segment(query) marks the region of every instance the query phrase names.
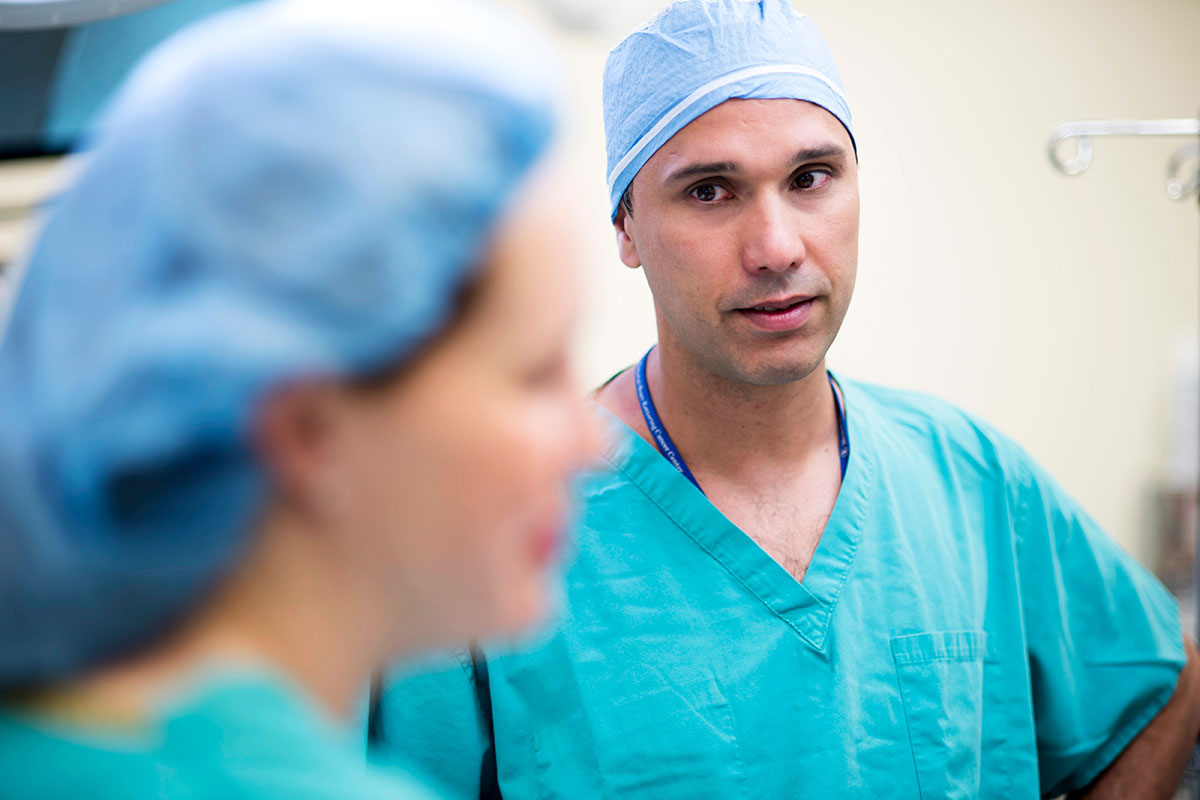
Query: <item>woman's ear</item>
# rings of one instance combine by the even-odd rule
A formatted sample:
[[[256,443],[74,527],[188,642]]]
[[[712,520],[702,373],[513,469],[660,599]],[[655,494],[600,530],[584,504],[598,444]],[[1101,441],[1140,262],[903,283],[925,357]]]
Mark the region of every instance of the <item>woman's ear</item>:
[[[275,490],[288,503],[299,511],[325,517],[336,511],[342,493],[338,487],[343,466],[338,461],[344,451],[339,439],[344,430],[343,415],[345,400],[342,392],[332,383],[306,383],[283,387],[269,394],[260,405],[255,418],[252,435],[256,452]]]
[[[618,206],[617,215],[613,223],[616,235],[620,260],[628,267],[634,269],[641,267],[641,261],[637,249],[635,234],[635,227],[632,216],[623,203]]]

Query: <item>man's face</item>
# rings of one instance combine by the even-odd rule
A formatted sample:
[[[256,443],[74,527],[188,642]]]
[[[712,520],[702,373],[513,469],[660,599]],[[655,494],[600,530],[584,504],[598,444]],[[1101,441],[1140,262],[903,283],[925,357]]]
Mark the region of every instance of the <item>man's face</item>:
[[[671,338],[700,367],[731,380],[758,385],[776,385],[799,380],[820,366],[839,329],[850,302],[856,274],[859,213],[857,165],[849,135],[835,117],[815,104],[789,99],[750,100],[736,99],[724,102],[687,125],[650,158],[631,184],[632,214],[622,207],[615,222],[622,259],[630,267],[643,266],[655,300],[661,339]]]

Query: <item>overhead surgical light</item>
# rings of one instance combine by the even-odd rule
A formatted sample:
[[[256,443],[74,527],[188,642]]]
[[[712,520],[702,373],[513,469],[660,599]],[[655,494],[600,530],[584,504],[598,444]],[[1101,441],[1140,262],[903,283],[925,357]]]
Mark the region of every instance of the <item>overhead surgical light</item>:
[[[151,6],[161,4],[167,0],[0,0],[0,29],[39,29],[71,26],[124,15]]]
[[[253,0],[0,0],[0,161],[66,153],[81,143],[110,97],[135,63],[164,39],[184,27],[220,11],[247,3]]]

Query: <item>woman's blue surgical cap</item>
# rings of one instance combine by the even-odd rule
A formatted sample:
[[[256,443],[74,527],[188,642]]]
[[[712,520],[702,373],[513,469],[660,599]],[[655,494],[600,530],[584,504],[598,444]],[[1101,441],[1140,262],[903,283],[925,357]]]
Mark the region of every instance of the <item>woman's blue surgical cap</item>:
[[[805,100],[825,108],[843,124],[853,139],[850,109],[833,56],[817,28],[807,17],[795,13],[787,0],[679,0],[621,41],[609,55],[604,74],[604,102],[610,206],[614,220],[623,194],[647,160],[676,133],[699,116],[730,98],[780,98]]]
[[[360,0],[275,0],[234,10],[181,33],[150,55],[122,89],[82,160],[81,173],[53,206],[33,250],[0,347],[0,686],[53,680],[146,643],[180,618],[235,562],[266,499],[266,481],[247,442],[254,412],[268,391],[296,379],[363,375],[402,364],[446,325],[480,265],[496,218],[552,138],[556,113],[553,63],[541,41],[498,11],[466,2],[409,3]]]

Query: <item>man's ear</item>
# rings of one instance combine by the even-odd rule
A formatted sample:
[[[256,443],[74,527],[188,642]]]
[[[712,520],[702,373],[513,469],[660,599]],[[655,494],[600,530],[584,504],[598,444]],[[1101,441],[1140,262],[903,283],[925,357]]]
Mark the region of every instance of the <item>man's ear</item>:
[[[635,225],[632,218],[623,203],[618,206],[617,215],[613,223],[617,241],[620,260],[628,267],[634,269],[641,267],[641,260],[637,250]]]

